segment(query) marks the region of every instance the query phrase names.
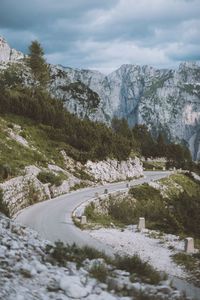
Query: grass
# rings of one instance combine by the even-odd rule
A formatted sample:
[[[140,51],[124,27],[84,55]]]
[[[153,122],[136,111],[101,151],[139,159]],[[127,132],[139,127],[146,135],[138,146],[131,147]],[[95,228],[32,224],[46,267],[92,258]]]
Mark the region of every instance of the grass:
[[[58,175],[53,173],[54,172],[52,172],[43,171],[39,173],[37,177],[39,181],[40,180],[43,184],[48,183],[52,184],[50,185],[60,186],[62,184],[63,180],[67,179],[67,177],[64,173],[60,172]]]
[[[109,273],[106,264],[111,265],[113,268],[110,269],[117,269],[124,270],[130,273],[130,278],[134,281],[135,276],[145,282],[152,284],[157,284],[166,277],[161,276],[159,272],[158,272],[146,262],[142,262],[140,258],[136,255],[132,256],[126,256],[122,257],[120,256],[116,256],[112,258],[108,256],[104,253],[93,248],[85,246],[81,248],[74,244],[72,246],[68,245],[64,245],[64,243],[60,242],[56,242],[54,246],[47,245],[46,251],[51,257],[55,263],[57,263],[61,266],[66,266],[67,262],[70,261],[76,262],[78,267],[80,267],[86,259],[92,260],[102,258],[105,263],[97,261],[91,268],[89,272],[93,276],[104,283],[108,275],[112,275],[112,273]]]
[[[90,175],[82,169],[75,168],[75,171],[73,173],[74,176],[81,179],[82,180],[95,181],[94,177]]]
[[[79,189],[88,187],[88,184],[86,182],[82,181],[79,183],[74,184],[71,188],[70,186],[70,191],[75,191]]]
[[[184,267],[189,273],[189,275],[191,279],[194,283],[200,287],[200,253],[193,254],[191,255],[184,253],[178,253],[172,256],[172,257],[176,264],[178,264]]]
[[[176,174],[166,178],[159,180],[160,191],[147,184],[133,187],[129,190],[129,195],[124,197],[110,196],[107,200],[100,202],[103,213],[102,213],[100,208],[96,209],[95,204],[91,204],[84,210],[87,217],[91,222],[102,225],[106,227],[112,222],[121,226],[138,223],[139,217],[145,217],[146,221],[146,226],[148,229],[159,230],[166,233],[170,233],[174,234],[192,236],[196,239],[200,239],[200,224],[199,220],[200,210],[200,182],[196,181],[188,174]]]
[[[48,163],[56,164],[61,167],[64,167],[64,163],[63,158],[60,152],[62,150],[65,148],[66,144],[60,142],[56,142],[50,139],[48,132],[52,129],[48,126],[41,125],[29,119],[20,116],[12,115],[4,115],[0,117],[0,165],[8,164],[13,172],[13,176],[19,175],[24,167],[30,165],[36,165],[44,167],[47,167]],[[21,136],[25,137],[29,144],[31,148],[25,147],[14,140],[9,138],[9,134],[6,130],[9,128],[14,129],[14,124],[20,125],[22,130],[20,133]]]
[[[86,258],[91,259],[89,260],[100,258],[106,259],[104,260],[109,261],[109,259],[105,254],[105,253],[99,251],[94,248],[88,247],[86,246],[81,248],[76,245],[77,244],[70,245],[66,245],[62,242],[59,241],[55,243],[55,246],[52,246],[48,245],[46,249],[47,253],[49,253],[54,260],[56,262],[60,265],[65,265],[69,261],[75,262],[80,266]]]
[[[109,227],[113,224],[118,227],[124,227],[124,225],[119,221],[115,219],[111,216],[109,214],[105,214],[97,213],[95,210],[95,205],[92,201],[85,209],[84,214],[87,218],[87,219],[90,223],[90,227],[92,227],[92,225],[100,225],[104,227]]]
[[[163,170],[164,167],[166,167],[166,163],[164,162],[153,162],[143,161],[143,166],[145,170],[153,170],[155,167],[155,170]]]
[[[107,278],[109,274],[107,266],[103,263],[97,263],[99,262],[95,263],[94,264],[92,267],[89,271],[90,275],[95,278],[99,281],[105,283]]]
[[[116,256],[116,257],[113,264],[118,269],[124,270],[130,272],[128,273],[132,274],[131,278],[133,282],[134,281],[135,275],[141,279],[143,281],[152,284],[157,284],[163,279],[160,274],[159,272],[158,272],[146,262],[142,262],[140,258],[136,255],[133,256],[126,256],[122,257],[120,256]]]

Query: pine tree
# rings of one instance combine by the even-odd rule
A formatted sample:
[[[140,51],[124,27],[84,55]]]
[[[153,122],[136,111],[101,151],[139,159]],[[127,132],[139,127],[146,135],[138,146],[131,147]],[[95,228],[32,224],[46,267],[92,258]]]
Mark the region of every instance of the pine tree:
[[[31,45],[29,47],[29,56],[27,60],[27,63],[31,70],[34,80],[34,85],[36,86],[40,85],[39,86],[45,89],[50,79],[50,72],[49,67],[44,57],[44,52],[39,42],[37,41],[32,41]]]

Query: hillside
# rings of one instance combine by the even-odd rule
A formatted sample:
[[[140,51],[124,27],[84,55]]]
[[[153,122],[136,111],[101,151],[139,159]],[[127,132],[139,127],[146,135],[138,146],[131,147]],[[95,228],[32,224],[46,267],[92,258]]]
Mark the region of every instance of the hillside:
[[[72,69],[56,65],[51,65],[51,80],[49,89],[54,96],[63,100],[65,106],[70,112],[75,114],[82,118],[87,117],[94,121],[98,121],[111,124],[112,117],[125,118],[131,127],[136,124],[146,124],[156,138],[161,131],[167,141],[183,143],[190,149],[194,160],[199,160],[200,156],[199,148],[200,102],[199,86],[200,68],[198,64],[194,63],[182,63],[177,70],[167,69],[161,70],[153,68],[149,66],[123,65],[117,70],[106,76],[96,71]],[[22,62],[23,55],[11,49],[5,40],[1,39],[0,44],[0,62],[4,68],[7,65],[14,62]],[[23,77],[26,82],[31,82],[29,71],[23,72]]]
[[[127,176],[131,178],[140,177],[143,173],[142,165],[138,158],[130,158],[124,161],[113,160],[109,159],[102,161],[81,160],[83,153],[79,150],[63,140],[57,139],[53,133],[53,127],[42,124],[38,124],[35,120],[12,114],[6,115],[0,115],[0,192],[0,210],[11,216],[21,209],[36,202],[51,198],[70,191],[98,183],[125,180]]]

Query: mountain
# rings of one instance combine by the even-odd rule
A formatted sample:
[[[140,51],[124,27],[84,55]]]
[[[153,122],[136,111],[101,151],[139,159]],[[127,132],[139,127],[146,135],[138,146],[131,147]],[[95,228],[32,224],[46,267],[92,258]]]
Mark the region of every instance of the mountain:
[[[19,60],[24,58],[26,56],[23,53],[11,48],[10,47],[4,38],[0,36],[0,63],[15,62]]]
[[[95,109],[95,113],[89,114],[89,118],[105,122],[109,124],[114,116],[127,119],[130,126],[137,124],[146,124],[156,136],[161,130],[169,141],[181,142],[189,147],[194,159],[199,161],[200,157],[200,67],[197,63],[191,62],[186,62],[181,64],[177,70],[165,69],[160,70],[149,66],[123,65],[117,70],[106,76],[96,71],[71,69],[58,66],[54,67],[54,72],[60,70],[61,76],[56,75],[56,80],[53,85],[54,92],[58,93],[65,101],[67,107],[71,112],[80,114],[81,107],[76,93],[70,98],[68,92],[64,91],[63,87],[72,83],[80,82],[98,94],[100,101],[98,105]]]
[[[155,136],[161,131],[169,141],[182,143],[188,146],[192,154],[194,160],[200,160],[200,64],[193,62],[186,62],[181,64],[177,70],[167,69],[157,69],[150,66],[127,65],[123,65],[117,70],[108,75],[105,75],[97,71],[74,69],[57,65],[51,65],[51,77],[50,90],[52,94],[62,99],[68,110],[82,118],[87,117],[92,120],[99,121],[109,124],[114,116],[127,119],[130,126],[137,124],[146,124]],[[0,39],[0,61],[19,61],[23,56],[23,54],[12,49],[8,45],[3,39]]]

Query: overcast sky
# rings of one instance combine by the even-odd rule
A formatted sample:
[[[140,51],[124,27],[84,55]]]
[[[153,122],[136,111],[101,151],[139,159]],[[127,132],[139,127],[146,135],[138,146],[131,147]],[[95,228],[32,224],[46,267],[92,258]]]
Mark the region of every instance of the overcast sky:
[[[181,61],[192,60],[200,60],[200,0],[0,0],[0,35],[6,38],[9,44],[14,48],[26,52],[31,41],[37,39],[42,45],[46,54],[47,61],[51,63],[74,67],[96,69],[108,73],[123,64],[148,64],[157,67],[176,67]]]

